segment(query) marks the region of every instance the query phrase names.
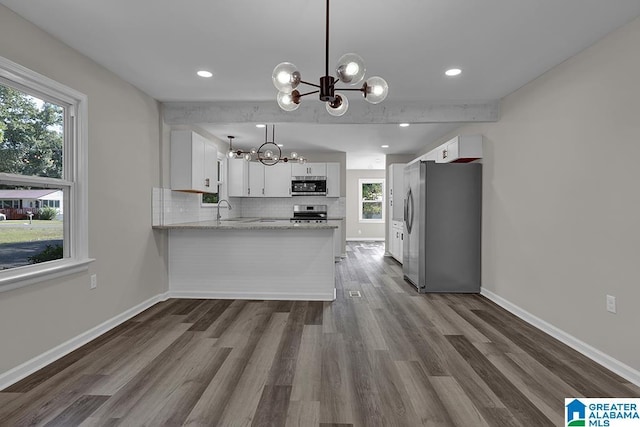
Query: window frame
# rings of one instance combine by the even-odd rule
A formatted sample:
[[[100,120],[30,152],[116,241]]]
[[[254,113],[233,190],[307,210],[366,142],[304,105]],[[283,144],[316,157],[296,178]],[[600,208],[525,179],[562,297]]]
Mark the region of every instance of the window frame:
[[[358,181],[359,184],[358,189],[358,214],[360,223],[385,223],[385,186],[386,182],[385,178],[360,178]],[[363,200],[363,192],[362,190],[363,184],[378,184],[378,183],[382,185],[382,197],[381,201],[371,201]],[[363,209],[364,203],[381,203],[381,219],[373,219],[363,218]]]
[[[63,175],[61,179],[18,175],[0,172],[0,181],[7,184],[40,186],[44,188],[59,188],[63,190],[65,255],[62,259],[33,265],[18,267],[0,271],[0,292],[6,291],[86,270],[93,260],[88,255],[88,99],[86,95],[58,82],[0,56],[0,84],[7,86],[49,102],[63,106],[65,110],[65,126],[63,147]]]
[[[212,194],[218,194],[218,201],[224,199],[226,195],[226,188],[224,176],[226,176],[226,155],[218,151],[216,160],[217,164],[217,172],[218,176],[216,180],[217,192]],[[217,208],[219,203],[207,203],[203,201],[203,193],[200,196],[200,204],[201,208]]]

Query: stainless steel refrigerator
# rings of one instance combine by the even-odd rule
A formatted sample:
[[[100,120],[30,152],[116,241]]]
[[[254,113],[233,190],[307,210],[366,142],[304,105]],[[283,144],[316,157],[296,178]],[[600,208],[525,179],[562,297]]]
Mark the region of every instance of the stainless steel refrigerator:
[[[404,172],[404,225],[403,270],[404,278],[422,292],[476,293],[480,291],[481,247],[481,235],[482,165],[478,163],[437,163],[430,161],[419,161],[406,165]]]

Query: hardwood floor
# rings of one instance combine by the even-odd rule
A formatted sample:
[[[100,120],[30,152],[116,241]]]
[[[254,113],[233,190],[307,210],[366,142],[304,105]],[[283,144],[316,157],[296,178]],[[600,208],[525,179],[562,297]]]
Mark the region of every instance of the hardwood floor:
[[[333,303],[288,301],[170,300],[157,305],[0,393],[0,425],[93,426],[160,426],[165,425],[216,426],[562,426],[565,397],[640,397],[640,389],[515,317],[479,295],[436,294],[421,295],[402,280],[401,265],[384,256],[382,243],[349,243],[347,258],[337,264],[337,300]],[[349,296],[349,291],[359,291],[361,296]]]

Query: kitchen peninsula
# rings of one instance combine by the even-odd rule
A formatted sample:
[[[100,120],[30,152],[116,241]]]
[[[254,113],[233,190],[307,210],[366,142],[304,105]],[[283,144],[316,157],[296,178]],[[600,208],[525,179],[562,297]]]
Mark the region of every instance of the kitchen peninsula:
[[[334,233],[335,225],[321,224],[295,224],[288,221],[252,218],[240,218],[231,220],[216,220],[153,226],[157,229],[166,229],[169,233],[169,290],[172,297],[199,298],[267,299],[290,300],[316,300],[331,301],[335,299]]]

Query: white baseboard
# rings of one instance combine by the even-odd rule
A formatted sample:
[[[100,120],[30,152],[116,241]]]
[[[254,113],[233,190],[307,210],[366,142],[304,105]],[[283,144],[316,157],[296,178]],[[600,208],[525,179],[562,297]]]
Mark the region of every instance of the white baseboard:
[[[480,294],[528,323],[548,334],[589,358],[640,387],[640,371],[636,370],[620,361],[589,345],[551,324],[526,311],[518,306],[490,291],[483,288]]]
[[[81,334],[43,353],[20,365],[6,372],[0,374],[0,391],[4,389],[42,368],[46,366],[66,355],[131,318],[155,304],[169,298],[168,293],[164,293],[153,297],[141,303]]]
[[[291,300],[314,301],[332,301],[336,299],[336,291],[334,287],[333,292],[321,293],[306,293],[302,292],[296,293],[266,292],[248,292],[236,291],[232,292],[214,291],[169,291],[169,298],[176,298],[211,299],[239,299],[262,300]]]

